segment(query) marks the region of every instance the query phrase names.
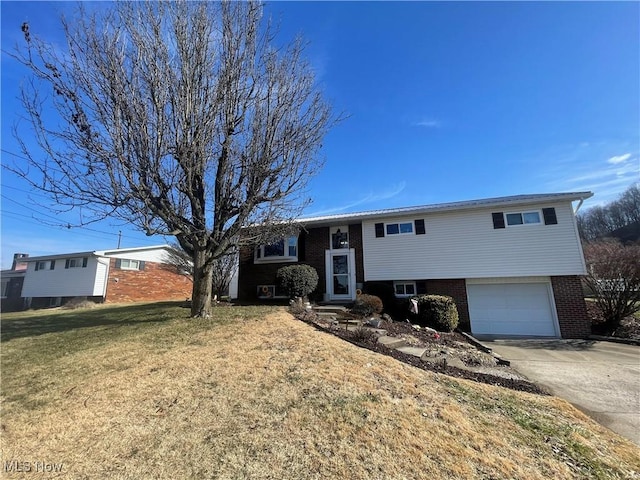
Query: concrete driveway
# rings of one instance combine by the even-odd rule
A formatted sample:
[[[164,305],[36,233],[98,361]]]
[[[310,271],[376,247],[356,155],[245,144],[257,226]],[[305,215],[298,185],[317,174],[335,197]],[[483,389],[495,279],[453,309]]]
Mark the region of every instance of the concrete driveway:
[[[588,340],[528,339],[492,339],[482,338],[481,342],[498,354],[511,362],[511,366],[535,383],[545,387],[553,394],[568,401],[606,427],[640,445],[640,347],[630,345]]]

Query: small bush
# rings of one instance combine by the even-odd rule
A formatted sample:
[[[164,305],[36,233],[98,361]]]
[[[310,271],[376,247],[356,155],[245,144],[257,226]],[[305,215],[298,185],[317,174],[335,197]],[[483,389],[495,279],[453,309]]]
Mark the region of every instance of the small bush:
[[[391,313],[395,311],[397,301],[393,285],[388,283],[380,282],[367,282],[365,285],[364,292],[369,295],[377,296],[383,302],[383,308],[386,312]]]
[[[439,331],[452,332],[458,325],[459,321],[458,312],[454,300],[450,296],[432,295],[420,295],[422,296],[412,297],[418,301],[418,322],[422,325],[432,327]]]
[[[305,297],[315,290],[318,284],[318,275],[316,270],[309,265],[299,264],[282,267],[276,272],[276,280],[279,286],[290,298]]]
[[[359,343],[368,344],[377,342],[377,335],[372,331],[366,328],[360,327],[350,332],[349,331],[349,336],[352,341]]]
[[[366,294],[362,294],[357,297],[351,310],[352,313],[364,316],[368,316],[381,313],[383,309],[383,304],[380,298],[376,296]]]

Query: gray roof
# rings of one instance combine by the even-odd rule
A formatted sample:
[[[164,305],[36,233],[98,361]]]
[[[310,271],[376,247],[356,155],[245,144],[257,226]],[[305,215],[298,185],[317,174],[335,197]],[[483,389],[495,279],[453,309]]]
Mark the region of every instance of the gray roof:
[[[169,245],[163,244],[165,245],[158,245],[142,247],[137,247],[116,249],[96,251],[74,252],[58,254],[54,254],[30,257],[26,257],[19,260],[22,262],[29,262],[45,260],[50,260],[64,258],[70,258],[94,256],[102,257],[107,256],[129,252],[137,252],[147,250],[151,250],[164,248],[165,249],[170,248]]]
[[[301,218],[298,222],[304,225],[328,225],[340,222],[361,220],[396,215],[421,214],[426,213],[457,210],[464,210],[491,207],[505,207],[536,203],[552,203],[550,202],[584,200],[593,196],[593,192],[566,192],[564,193],[529,194],[481,199],[446,203],[417,206],[349,213]]]

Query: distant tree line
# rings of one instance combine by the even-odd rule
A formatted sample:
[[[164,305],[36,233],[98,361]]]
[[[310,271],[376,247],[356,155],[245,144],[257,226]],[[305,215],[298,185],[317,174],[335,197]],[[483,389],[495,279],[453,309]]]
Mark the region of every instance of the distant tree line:
[[[640,223],[640,188],[639,184],[634,184],[621,194],[618,199],[606,205],[593,207],[582,213],[577,215],[577,221],[578,227],[582,240],[588,242],[607,237],[614,231],[633,224]]]

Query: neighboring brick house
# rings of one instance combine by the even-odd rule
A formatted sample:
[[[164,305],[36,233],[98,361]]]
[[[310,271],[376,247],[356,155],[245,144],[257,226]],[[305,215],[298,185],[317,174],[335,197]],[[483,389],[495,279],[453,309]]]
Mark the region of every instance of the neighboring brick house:
[[[282,297],[275,283],[275,273],[281,266],[297,262],[312,265],[318,271],[320,282],[312,298],[333,303],[354,301],[358,289],[366,292],[383,282],[400,298],[422,293],[451,295],[456,301],[462,325],[475,334],[562,337],[567,338],[584,337],[591,332],[579,279],[586,271],[573,208],[573,201],[582,201],[593,195],[589,192],[513,196],[452,203],[306,218],[300,219],[301,231],[299,235],[271,244],[242,249],[239,264],[239,299],[250,300]]]
[[[183,300],[190,298],[192,290],[192,280],[169,263],[167,254],[170,247],[166,245],[159,246],[128,248],[104,251],[94,251],[32,257],[24,260],[27,265],[22,290],[25,306],[36,308],[61,305],[74,298],[85,298],[98,302],[122,303],[148,301]]]

